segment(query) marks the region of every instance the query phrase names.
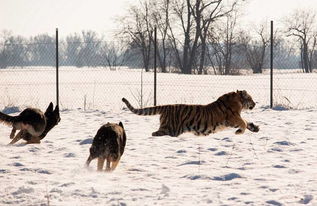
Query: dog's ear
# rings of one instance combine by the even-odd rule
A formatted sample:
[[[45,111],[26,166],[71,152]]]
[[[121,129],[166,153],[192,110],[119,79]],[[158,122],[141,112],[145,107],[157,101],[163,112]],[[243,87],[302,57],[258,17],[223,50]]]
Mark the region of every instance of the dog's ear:
[[[122,122],[119,122],[119,126],[123,128],[124,128]]]
[[[51,101],[47,109],[46,108],[46,112],[53,112],[53,103]]]
[[[59,105],[56,105],[54,112],[57,113],[59,112]]]

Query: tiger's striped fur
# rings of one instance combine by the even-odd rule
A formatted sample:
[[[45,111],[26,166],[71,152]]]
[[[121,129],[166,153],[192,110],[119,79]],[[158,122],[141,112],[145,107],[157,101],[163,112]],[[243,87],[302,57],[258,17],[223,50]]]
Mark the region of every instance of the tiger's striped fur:
[[[196,135],[208,135],[228,127],[239,128],[235,133],[238,134],[243,134],[246,128],[253,132],[259,132],[259,127],[241,118],[240,114],[243,109],[254,109],[255,103],[250,95],[244,90],[243,91],[231,92],[223,95],[213,102],[206,105],[188,105],[184,104],[166,105],[136,109],[124,98],[122,100],[133,113],[140,115],[153,115],[160,114],[160,127],[157,131],[152,133],[153,136],[164,136],[162,135],[178,136],[183,133],[188,132],[192,132]]]

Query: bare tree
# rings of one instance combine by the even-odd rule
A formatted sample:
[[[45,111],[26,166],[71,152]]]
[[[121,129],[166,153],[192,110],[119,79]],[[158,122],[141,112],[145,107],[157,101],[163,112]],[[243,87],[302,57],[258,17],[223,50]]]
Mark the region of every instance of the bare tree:
[[[192,14],[190,8],[190,0],[183,0],[181,1],[173,0],[171,4],[172,10],[175,15],[175,21],[177,21],[176,18],[179,20],[181,29],[180,34],[177,34],[177,30],[170,20],[168,25],[169,29],[169,38],[174,51],[174,55],[176,59],[177,64],[183,74],[191,74],[192,69],[190,64],[188,63],[192,61],[188,59],[193,58],[190,55],[192,48],[195,48],[195,45],[191,47],[191,33],[193,29],[193,23]],[[179,40],[179,36],[183,36],[184,40],[183,42]],[[179,50],[179,46],[181,47]]]
[[[158,29],[158,34],[159,52],[157,57],[163,72],[166,72],[167,59],[171,54],[174,60],[174,64],[183,74],[190,74],[194,71],[201,74],[205,65],[207,42],[207,34],[214,23],[221,18],[233,11],[238,3],[245,0],[228,0],[230,1],[218,0],[211,1],[205,0],[159,0],[151,3],[147,0],[141,0],[140,5],[130,7],[127,16],[123,17],[120,21],[123,26],[120,33],[129,38],[133,46],[138,46],[142,55],[145,70],[148,70],[149,68],[153,46],[153,30],[156,25]],[[170,53],[172,48],[172,54]]]
[[[0,68],[6,68],[8,65],[8,55],[6,51],[6,45],[8,42],[9,37],[13,35],[12,34],[10,31],[4,30],[2,32],[1,30],[0,43]]]
[[[200,0],[191,1],[189,0],[179,2],[175,0],[172,5],[173,5],[173,10],[180,23],[181,29],[180,35],[185,39],[182,41],[177,41],[179,35],[175,35],[175,31],[174,27],[170,26],[170,37],[173,44],[177,60],[182,72],[188,74],[192,73],[193,69],[197,67],[198,74],[202,74],[205,63],[207,47],[207,39],[208,33],[213,24],[219,19],[225,16],[231,12],[235,9],[237,4],[241,0],[234,0],[227,4],[225,4],[223,0],[208,1]],[[181,48],[177,47],[181,45]]]
[[[301,53],[301,59],[302,67],[303,71],[307,73],[312,72],[313,58],[312,60],[313,55],[316,45],[316,38],[317,34],[316,25],[316,15],[314,12],[306,10],[296,10],[292,15],[285,19],[286,33],[288,37],[294,37],[298,40]]]
[[[316,57],[317,53],[316,49],[317,43],[317,30],[313,33],[312,37],[310,50],[309,48],[308,53],[309,56],[308,59],[310,71],[311,73],[315,67],[316,68],[317,64],[316,66],[317,61]]]
[[[202,0],[196,0],[196,2],[191,8],[196,24],[196,30],[200,40],[200,53],[198,70],[198,74],[202,74],[203,68],[205,64],[207,44],[207,38],[211,25],[215,25],[215,22],[222,18],[227,16],[234,11],[238,4],[239,0],[234,0],[229,3],[225,5],[224,1],[220,0],[216,1],[209,1],[205,2]],[[227,29],[229,29],[227,23]]]
[[[168,43],[168,35],[170,12],[170,0],[163,0],[159,1],[154,1],[152,5],[153,7],[153,14],[151,15],[153,20],[153,26],[157,26],[157,35],[158,39],[157,40],[158,48],[157,57],[161,70],[163,73],[167,72],[167,65],[168,67],[167,59],[170,55],[170,51]]]
[[[233,65],[233,58],[237,45],[237,37],[238,35],[236,31],[237,21],[237,10],[225,16],[224,21],[219,21],[215,28],[208,33],[208,43],[211,45],[209,54],[210,61],[214,67],[215,75],[217,70],[221,75],[225,75],[232,74],[235,68]],[[213,63],[215,59],[216,65]]]
[[[9,33],[8,34],[4,40],[4,48],[2,52],[4,54],[2,54],[4,58],[4,63],[1,63],[2,67],[17,66],[22,67],[27,66],[27,65],[29,61],[28,56],[28,40],[25,38],[21,36],[15,36]]]
[[[317,49],[316,51],[317,43],[317,32],[315,32],[313,36],[313,40],[312,47],[310,50],[310,65],[312,69],[313,69],[317,68]]]
[[[266,62],[266,60],[267,54],[266,54],[268,46],[270,45],[270,34],[266,26],[263,22],[259,27],[255,27],[255,31],[253,35],[252,36],[249,32],[243,31],[240,32],[239,39],[240,45],[246,56],[246,59],[247,63],[251,68],[254,74],[255,73],[261,73],[263,72],[263,68]],[[276,29],[274,32],[274,37],[275,47],[278,43],[278,33]]]
[[[98,37],[97,33],[93,31],[82,31],[82,37],[81,35],[82,41],[82,42],[80,50],[78,54],[78,58],[77,62],[79,67],[84,66],[92,67],[97,66],[98,66],[97,62],[98,56],[98,51],[100,50],[101,42],[102,38]]]
[[[73,66],[77,65],[77,63],[79,56],[79,52],[81,48],[82,42],[80,35],[75,33],[76,34],[71,34],[67,36],[65,42],[63,42],[64,52],[64,57],[65,65],[69,66]]]
[[[127,55],[128,50],[127,49],[125,45],[125,44],[122,43],[122,41],[116,41],[118,42],[111,41],[110,43],[106,42],[101,46],[101,50],[100,52],[102,65],[107,66],[111,69],[109,70],[114,70],[123,65],[128,59],[127,59],[129,55]]]
[[[278,43],[274,49],[273,56],[274,54],[274,68],[281,69],[298,69],[299,61],[297,48],[296,43],[298,43],[290,40],[292,39],[280,38],[278,39]]]
[[[118,20],[122,27],[120,33],[124,38],[128,38],[133,50],[135,48],[139,49],[142,56],[143,64],[145,71],[149,71],[150,67],[150,61],[152,48],[153,38],[153,31],[150,18],[150,7],[148,1],[142,1],[140,7],[134,6],[129,7],[128,15]]]
[[[30,56],[30,60],[33,65],[38,65],[51,66],[55,64],[55,56],[53,55],[55,51],[55,38],[52,37],[47,34],[41,34],[30,38],[30,44],[28,44],[28,49]]]

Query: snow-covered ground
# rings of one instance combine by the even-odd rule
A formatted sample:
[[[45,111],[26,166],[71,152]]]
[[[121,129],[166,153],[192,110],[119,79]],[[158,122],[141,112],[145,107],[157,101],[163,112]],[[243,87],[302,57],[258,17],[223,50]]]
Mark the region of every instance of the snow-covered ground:
[[[85,75],[82,70],[64,72],[69,75],[67,81],[61,77],[61,121],[39,145],[28,145],[18,144],[8,147],[10,128],[4,125],[0,125],[0,178],[1,182],[0,193],[0,205],[217,205],[317,205],[317,108],[310,104],[306,108],[286,109],[279,106],[272,110],[267,107],[266,94],[251,87],[261,88],[260,79],[268,79],[265,75],[248,77],[251,94],[258,103],[255,110],[244,112],[242,116],[260,126],[259,134],[248,131],[242,135],[234,135],[235,130],[231,129],[204,137],[197,137],[191,134],[185,134],[179,137],[152,137],[151,133],[159,127],[159,116],[138,116],[125,109],[120,97],[126,97],[137,107],[137,102],[133,97],[133,92],[139,92],[139,71],[130,81],[131,73],[114,71],[108,81],[103,81],[105,71],[97,71]],[[222,93],[238,89],[248,89],[248,84],[240,77],[220,77],[227,80],[227,86],[214,86],[217,82],[210,82],[212,76],[197,76],[160,74],[161,86],[158,91],[158,103],[206,103],[214,100]],[[7,72],[7,79],[2,73],[0,89],[2,97],[10,96],[2,105],[1,110],[6,106],[37,105],[44,111],[49,101],[55,101],[55,92],[49,93],[46,88],[54,89],[54,70],[48,70],[44,73],[29,70],[23,75]],[[112,173],[96,172],[96,160],[86,169],[84,164],[88,156],[92,139],[101,125],[105,123],[123,121],[127,135],[126,149],[116,170]],[[179,93],[170,93],[168,85],[180,84]],[[29,94],[36,95],[39,101],[27,100]],[[6,111],[16,112],[18,108],[10,107]],[[30,89],[26,91],[24,87],[37,89],[38,93]],[[151,77],[144,74],[143,78],[148,81]],[[182,84],[174,78],[182,78]],[[298,95],[298,102],[304,102]],[[152,92],[145,87],[144,92]],[[83,97],[87,94],[85,105]],[[17,82],[12,81],[15,75]],[[289,88],[295,84],[290,82]]]
[[[99,109],[106,110],[110,107],[114,109],[121,110],[121,98],[125,97],[133,103],[137,105],[141,104],[141,96],[143,97],[142,105],[153,105],[154,88],[153,83],[153,73],[142,72],[138,69],[128,69],[124,68],[113,71],[103,68],[75,68],[61,67],[59,74],[59,84],[60,104],[61,108],[74,109],[80,108],[87,109]],[[221,95],[230,91],[246,89],[253,97],[258,104],[266,106],[270,104],[270,75],[266,72],[265,74],[236,76],[168,74],[160,73],[157,74],[157,104],[189,103],[204,104],[212,101]],[[50,101],[55,101],[56,97],[55,72],[54,68],[35,68],[13,69],[4,69],[0,70],[0,108],[10,105],[23,107],[28,106],[36,106],[42,108],[46,107]],[[274,103],[293,108],[317,108],[317,73],[292,73],[288,70],[282,71],[277,69],[274,74]],[[143,83],[141,88],[141,78]]]

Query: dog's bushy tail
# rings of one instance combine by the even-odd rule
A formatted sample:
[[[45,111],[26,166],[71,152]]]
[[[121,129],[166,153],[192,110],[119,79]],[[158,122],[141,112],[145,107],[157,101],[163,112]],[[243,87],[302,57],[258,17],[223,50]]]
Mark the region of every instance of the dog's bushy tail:
[[[1,111],[0,114],[0,122],[9,126],[10,126],[16,121],[16,117],[11,116],[3,113]]]

